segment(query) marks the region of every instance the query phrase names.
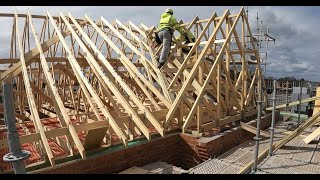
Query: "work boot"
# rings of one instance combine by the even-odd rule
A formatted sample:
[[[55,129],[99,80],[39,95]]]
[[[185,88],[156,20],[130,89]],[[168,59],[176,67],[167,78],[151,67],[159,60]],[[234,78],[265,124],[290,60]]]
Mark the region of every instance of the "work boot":
[[[158,68],[161,69],[161,68],[165,63],[166,62],[161,62],[158,64]]]

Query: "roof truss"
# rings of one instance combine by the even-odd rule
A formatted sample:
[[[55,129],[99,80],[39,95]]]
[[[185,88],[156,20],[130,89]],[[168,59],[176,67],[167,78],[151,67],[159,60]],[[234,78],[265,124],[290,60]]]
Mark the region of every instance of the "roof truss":
[[[190,23],[179,22],[186,29],[194,33],[197,42],[185,44],[180,40],[173,43],[168,60],[160,71],[157,67],[156,57],[161,51],[162,45],[154,50],[149,46],[155,27],[148,27],[142,24],[138,26],[131,22],[125,24],[117,20],[109,22],[103,17],[95,21],[86,14],[83,19],[75,19],[70,13],[66,15],[61,13],[56,18],[48,12],[45,16],[26,14],[0,14],[0,16],[13,17],[13,24],[10,50],[7,57],[0,60],[1,64],[10,66],[1,73],[0,80],[13,82],[16,119],[19,127],[25,126],[34,127],[34,130],[25,130],[20,138],[22,144],[41,145],[39,151],[45,155],[40,160],[49,160],[53,167],[57,158],[79,154],[86,159],[86,150],[102,146],[111,146],[118,143],[128,146],[128,142],[143,137],[150,140],[153,133],[163,136],[173,128],[180,128],[183,133],[194,131],[200,133],[212,128],[221,126],[257,113],[256,106],[256,92],[258,81],[264,78],[259,66],[260,60],[245,12],[243,8],[236,14],[231,14],[227,9],[220,17],[215,13],[208,19],[201,20],[197,15]],[[0,149],[7,149],[6,139],[1,139]],[[62,156],[56,154],[54,147],[58,147],[65,152]],[[183,49],[190,49],[188,53],[183,52]]]

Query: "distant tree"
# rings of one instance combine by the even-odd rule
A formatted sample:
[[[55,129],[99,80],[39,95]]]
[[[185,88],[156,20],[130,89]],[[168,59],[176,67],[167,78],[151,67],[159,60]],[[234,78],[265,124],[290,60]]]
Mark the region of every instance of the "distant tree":
[[[279,78],[280,81],[296,81],[297,79],[293,76],[287,76],[283,78]]]
[[[272,76],[268,76],[266,79],[272,80],[276,79]]]

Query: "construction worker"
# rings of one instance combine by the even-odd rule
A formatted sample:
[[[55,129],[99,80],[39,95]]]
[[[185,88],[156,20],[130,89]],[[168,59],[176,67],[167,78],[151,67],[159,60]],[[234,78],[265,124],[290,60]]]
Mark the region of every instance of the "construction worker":
[[[169,8],[164,11],[166,12],[161,15],[161,17],[159,27],[158,37],[163,44],[163,48],[160,55],[158,68],[160,69],[164,64],[165,63],[170,51],[170,48],[173,34],[176,29],[181,35],[186,36],[188,35],[186,34],[180,26],[176,19],[173,15],[173,10],[170,8]]]
[[[190,43],[194,43],[195,42],[195,38],[193,34],[189,31],[188,30],[187,36],[184,37],[184,41],[182,41],[186,44]],[[185,53],[189,53],[190,49],[191,51],[192,46],[190,47],[182,48],[182,51]],[[178,36],[177,40],[180,41],[182,37],[180,34],[179,37]]]

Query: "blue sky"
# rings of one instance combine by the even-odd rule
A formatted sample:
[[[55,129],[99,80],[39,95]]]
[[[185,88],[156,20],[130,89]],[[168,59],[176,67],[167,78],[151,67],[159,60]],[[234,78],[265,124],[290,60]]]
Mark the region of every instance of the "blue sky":
[[[319,75],[320,62],[319,58],[320,54],[320,35],[318,34],[320,27],[320,7],[288,6],[274,6],[270,7],[260,6],[262,7],[249,6],[249,17],[251,29],[255,34],[256,26],[256,13],[259,12],[259,16],[264,22],[269,18],[269,34],[276,39],[276,44],[270,43],[269,46],[267,66],[267,76],[281,77],[286,76],[294,76],[297,78],[303,78],[314,81],[320,81],[320,73]],[[30,7],[17,6],[18,13],[26,13],[28,7],[33,14],[45,14],[48,9],[52,15],[57,15],[60,11],[66,14],[69,12],[76,18],[83,18],[86,12],[92,19],[97,19],[101,16],[111,21],[116,18],[123,22],[131,21],[137,24],[143,23],[148,26],[157,25],[161,13],[168,7],[160,6],[132,6],[128,7],[122,6],[107,7],[83,6],[72,6],[62,7],[64,6],[55,7],[51,6],[41,7],[34,6]],[[181,19],[185,22],[191,21],[197,14],[202,19],[209,18],[214,11],[220,16],[225,9],[229,9],[232,13],[238,13],[241,7],[235,6],[181,6],[175,7],[170,6],[174,9],[177,19]],[[0,12],[9,13],[13,13],[15,7],[0,7]],[[3,29],[12,27],[5,27],[5,20],[0,17],[0,23],[2,23],[2,32],[7,32]],[[0,34],[1,39],[10,37],[10,32]],[[5,44],[1,42],[0,48],[4,48]]]

